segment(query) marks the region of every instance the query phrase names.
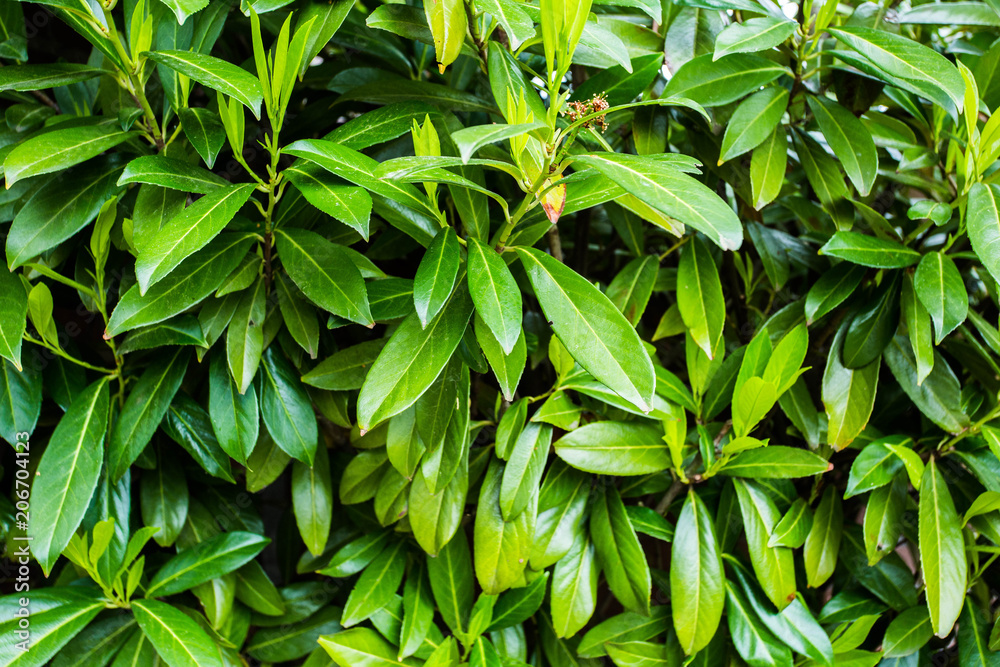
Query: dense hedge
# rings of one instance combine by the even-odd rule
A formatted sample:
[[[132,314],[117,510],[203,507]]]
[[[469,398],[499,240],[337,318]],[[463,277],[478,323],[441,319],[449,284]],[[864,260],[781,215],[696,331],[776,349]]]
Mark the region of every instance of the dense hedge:
[[[1000,665],[1000,625],[994,625],[1000,544],[1000,169],[1000,3],[716,0],[434,0],[373,5],[303,0],[43,0],[39,5],[0,0],[2,219],[8,271],[0,271],[0,434],[3,438],[0,527],[7,549],[0,612],[0,665],[236,665],[653,667],[663,665]]]

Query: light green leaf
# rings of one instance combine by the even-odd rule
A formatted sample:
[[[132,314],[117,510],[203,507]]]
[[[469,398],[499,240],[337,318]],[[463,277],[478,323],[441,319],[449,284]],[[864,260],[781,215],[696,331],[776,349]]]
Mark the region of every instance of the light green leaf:
[[[291,278],[308,298],[325,310],[354,322],[369,326],[373,324],[365,286],[360,272],[342,247],[311,231],[300,229],[286,228],[279,230],[279,247],[282,254],[283,263]]]
[[[962,528],[944,477],[933,459],[925,467],[920,487],[918,526],[921,568],[926,586],[927,605],[930,611],[931,625],[935,635],[942,638],[950,633],[961,612],[966,589],[966,574],[967,566]]]
[[[520,291],[509,269],[499,254],[488,246],[471,237],[468,241],[468,280],[470,293],[478,314],[497,340],[506,355],[510,355],[521,335],[522,301]]]
[[[32,489],[31,521],[28,528],[32,552],[47,575],[63,550],[69,543],[83,518],[97,485],[103,465],[103,444],[107,424],[110,395],[107,380],[102,379],[95,382],[77,396],[56,427],[38,465],[37,474]]]
[[[690,490],[678,520],[671,553],[670,586],[674,625],[679,642],[686,655],[694,655],[706,646],[714,636],[721,620],[725,598],[725,577],[713,521],[707,508],[696,493]]]
[[[651,411],[655,380],[652,364],[637,334],[613,304],[587,280],[550,256],[531,248],[518,248],[517,251],[527,272],[542,309],[557,335],[570,353],[589,373],[641,410]]]
[[[750,96],[738,106],[726,128],[722,143],[719,161],[724,162],[749,151],[764,143],[774,132],[786,109],[789,95],[785,88],[778,86],[772,86]]]
[[[224,60],[206,54],[188,51],[165,50],[163,51],[143,52],[142,55],[158,63],[189,77],[193,80],[239,101],[259,119],[263,92],[257,78],[245,70]]]
[[[196,621],[178,609],[164,602],[148,599],[132,601],[132,609],[138,624],[161,658],[173,667],[224,667],[215,643]]]
[[[809,95],[806,100],[828,144],[842,165],[851,181],[862,197],[867,197],[874,183],[878,167],[878,159],[875,145],[870,133],[852,113],[840,105],[824,96]]]
[[[3,164],[3,171],[8,189],[19,180],[68,168],[94,157],[138,135],[136,132],[125,132],[108,125],[85,125],[66,129],[57,129],[39,133],[19,144],[7,154]]]
[[[751,53],[768,50],[785,42],[796,30],[795,22],[771,16],[765,16],[732,23],[720,32],[716,38],[714,47],[713,60],[717,60],[727,55],[735,53]]]
[[[639,156],[617,153],[597,153],[573,156],[575,162],[591,167],[661,213],[692,227],[704,234],[724,250],[736,250],[741,246],[743,238],[742,225],[730,207],[718,195],[696,180],[680,171],[668,162],[648,156]]]
[[[150,287],[172,271],[185,259],[202,248],[217,235],[232,219],[249,198],[255,187],[252,183],[220,188],[204,196],[168,221],[141,249],[136,261],[136,275],[141,294],[145,295]]]
[[[568,433],[554,443],[556,454],[567,463],[577,469],[596,474],[623,475],[653,474],[669,469],[671,465],[669,450],[663,439],[662,429],[642,422],[621,422],[599,421],[581,427]]]
[[[939,345],[943,339],[965,321],[968,312],[969,300],[963,279],[953,260],[942,252],[926,253],[921,259],[913,278],[915,292],[930,316],[936,332],[935,344]]]

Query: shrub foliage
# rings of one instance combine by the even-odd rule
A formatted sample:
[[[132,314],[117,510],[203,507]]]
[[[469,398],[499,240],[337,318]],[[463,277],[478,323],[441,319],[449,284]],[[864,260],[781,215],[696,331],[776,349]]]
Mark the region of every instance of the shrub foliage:
[[[742,0],[436,0],[371,5],[303,0],[44,0],[38,4],[0,1],[2,216],[8,269],[0,272],[0,434],[5,440],[0,523],[9,561],[0,608],[0,663],[7,665],[304,665],[445,667],[731,665],[999,665],[1000,631],[993,623],[1000,550],[1000,169],[1000,7],[995,1],[923,3]]]

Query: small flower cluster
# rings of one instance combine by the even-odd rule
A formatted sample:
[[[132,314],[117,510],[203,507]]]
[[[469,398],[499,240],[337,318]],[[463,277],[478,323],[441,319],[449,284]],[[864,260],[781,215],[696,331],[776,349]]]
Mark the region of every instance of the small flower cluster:
[[[602,94],[598,94],[586,101],[574,101],[568,103],[568,109],[566,113],[571,123],[580,119],[593,114],[602,114],[583,122],[582,128],[588,128],[594,126],[599,129],[602,133],[607,129],[607,122],[603,112],[607,111],[609,107],[606,97]]]

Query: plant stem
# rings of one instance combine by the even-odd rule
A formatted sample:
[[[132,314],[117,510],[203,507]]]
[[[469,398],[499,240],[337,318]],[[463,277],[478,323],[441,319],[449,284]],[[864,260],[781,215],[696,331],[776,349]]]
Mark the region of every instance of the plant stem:
[[[90,370],[91,370],[113,377],[118,374],[118,370],[109,369],[93,365],[78,359],[70,355],[60,348],[54,346],[43,340],[37,339],[26,333],[23,336],[23,340],[43,347],[49,350],[58,356],[66,360]]]

